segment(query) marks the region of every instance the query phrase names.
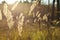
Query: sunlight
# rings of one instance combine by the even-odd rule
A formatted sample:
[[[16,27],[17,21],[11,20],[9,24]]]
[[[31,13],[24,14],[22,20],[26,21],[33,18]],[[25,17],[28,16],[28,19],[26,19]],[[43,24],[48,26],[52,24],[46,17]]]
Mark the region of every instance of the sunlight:
[[[17,0],[5,0],[6,2],[6,3],[10,4],[14,4]]]
[[[18,4],[20,0],[18,0],[13,6],[11,10],[13,11],[16,7]]]
[[[0,9],[0,20],[2,20],[2,14]]]
[[[13,4],[17,1],[20,2],[21,1],[23,4],[23,2],[27,0],[2,0],[0,0],[0,5],[2,2],[3,1],[4,1],[8,4]],[[28,0],[26,1],[31,2],[31,0],[30,0]]]
[[[3,12],[7,20],[7,23],[10,30],[13,26],[14,24],[12,13],[8,8],[8,5],[6,4],[4,4],[4,7]]]
[[[3,3],[1,2],[5,0],[0,0],[0,4]]]

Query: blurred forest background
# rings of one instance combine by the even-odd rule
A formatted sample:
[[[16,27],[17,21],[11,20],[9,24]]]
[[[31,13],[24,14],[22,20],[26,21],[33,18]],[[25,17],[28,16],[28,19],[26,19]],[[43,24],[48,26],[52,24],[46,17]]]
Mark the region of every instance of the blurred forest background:
[[[8,3],[4,0],[4,2],[3,0],[1,4],[0,2],[0,40],[60,40],[60,0],[29,0],[31,1],[27,0],[19,0],[17,1],[13,4],[8,4],[9,2]]]

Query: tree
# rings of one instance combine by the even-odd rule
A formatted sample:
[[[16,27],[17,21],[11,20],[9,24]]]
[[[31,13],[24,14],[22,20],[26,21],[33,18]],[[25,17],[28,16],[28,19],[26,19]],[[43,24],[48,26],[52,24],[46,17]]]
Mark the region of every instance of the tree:
[[[60,8],[60,0],[57,0],[57,19],[60,20],[59,18],[60,16],[60,12],[59,14]]]
[[[48,5],[50,5],[50,0],[48,0]]]
[[[55,0],[53,0],[52,12],[52,13],[51,17],[53,21],[54,18],[54,13],[55,7],[54,3],[55,5]]]

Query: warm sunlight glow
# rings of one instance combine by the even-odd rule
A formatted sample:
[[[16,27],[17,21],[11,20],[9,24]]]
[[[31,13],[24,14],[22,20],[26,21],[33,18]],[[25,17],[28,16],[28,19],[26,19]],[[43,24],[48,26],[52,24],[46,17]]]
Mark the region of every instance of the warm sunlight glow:
[[[6,3],[10,4],[14,4],[17,0],[5,0],[6,2]]]
[[[18,0],[13,6],[11,10],[13,11],[16,7],[18,4],[20,0]]]

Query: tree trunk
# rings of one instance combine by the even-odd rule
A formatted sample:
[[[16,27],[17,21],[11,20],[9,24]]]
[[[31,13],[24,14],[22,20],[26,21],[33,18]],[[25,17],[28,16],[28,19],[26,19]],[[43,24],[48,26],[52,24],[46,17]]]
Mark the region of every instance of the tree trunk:
[[[59,18],[60,16],[60,12],[59,14],[60,8],[60,0],[57,0],[57,19],[60,20]]]
[[[60,11],[59,6],[60,8],[60,3],[59,5],[60,1],[60,0],[57,0],[57,10]]]
[[[51,18],[52,18],[53,21],[54,19],[54,13],[55,7],[54,3],[55,5],[55,0],[53,0],[52,12]]]

